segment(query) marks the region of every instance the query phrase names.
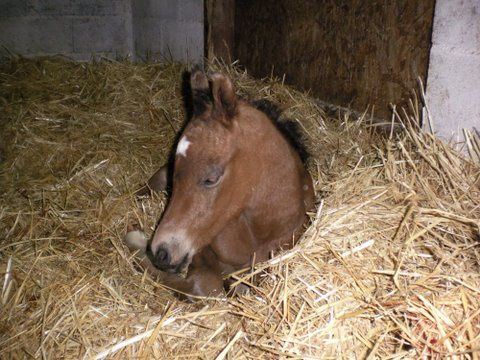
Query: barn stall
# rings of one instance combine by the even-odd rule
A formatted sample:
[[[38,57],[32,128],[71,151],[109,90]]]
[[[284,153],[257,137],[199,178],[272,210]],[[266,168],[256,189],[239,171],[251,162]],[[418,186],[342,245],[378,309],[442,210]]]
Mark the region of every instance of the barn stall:
[[[176,3],[137,1],[67,3],[25,1],[16,3],[2,2],[2,38],[6,57],[0,67],[1,139],[0,271],[2,275],[0,353],[5,358],[350,358],[477,358],[480,347],[480,181],[478,117],[460,134],[465,136],[463,148],[430,132],[449,123],[449,113],[429,106],[429,83],[439,84],[441,78],[430,78],[435,60],[428,45],[443,3],[423,2],[419,5],[374,3],[367,5],[353,1],[317,3],[230,1]],[[129,229],[140,226],[150,236],[168,200],[164,193],[140,200],[133,193],[165,161],[186,118],[182,95],[182,79],[191,62],[200,62],[206,52],[205,68],[229,74],[243,98],[268,98],[284,108],[284,117],[299,122],[310,156],[308,167],[315,181],[316,205],[308,228],[294,249],[274,253],[269,261],[231,275],[235,284],[247,284],[249,293],[232,297],[185,302],[138,266],[122,240]],[[53,41],[52,32],[60,27],[68,34]]]

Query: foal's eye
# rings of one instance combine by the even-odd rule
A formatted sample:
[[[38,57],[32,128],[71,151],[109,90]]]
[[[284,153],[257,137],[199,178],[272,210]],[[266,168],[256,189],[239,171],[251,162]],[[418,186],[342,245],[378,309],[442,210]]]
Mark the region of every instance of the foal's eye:
[[[223,171],[219,169],[216,169],[213,171],[205,177],[202,181],[202,185],[208,188],[215,187],[219,183],[221,178],[223,174]]]

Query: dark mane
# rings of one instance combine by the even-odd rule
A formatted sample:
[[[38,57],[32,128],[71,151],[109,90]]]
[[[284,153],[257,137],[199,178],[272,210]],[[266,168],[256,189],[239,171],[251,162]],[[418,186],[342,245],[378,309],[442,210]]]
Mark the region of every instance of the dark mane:
[[[254,100],[250,102],[252,106],[266,114],[272,121],[276,127],[293,148],[295,149],[304,163],[308,160],[309,154],[303,143],[303,137],[298,124],[291,120],[280,120],[281,111],[277,105],[266,99],[262,99],[258,100]]]

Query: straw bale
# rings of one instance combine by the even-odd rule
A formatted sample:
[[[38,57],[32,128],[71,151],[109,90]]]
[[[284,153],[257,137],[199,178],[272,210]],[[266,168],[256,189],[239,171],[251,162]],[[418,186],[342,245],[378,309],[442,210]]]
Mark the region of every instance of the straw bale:
[[[150,236],[167,200],[164,194],[136,201],[134,191],[165,159],[184,118],[181,94],[182,65],[175,64],[132,64],[125,62],[74,63],[57,58],[13,59],[0,67],[1,138],[0,251],[1,299],[0,318],[0,358],[232,358],[415,358],[422,357],[479,359],[480,344],[480,165],[437,140],[436,136],[417,132],[418,106],[393,114],[404,131],[380,134],[358,117],[355,121],[345,113],[337,118],[327,117],[313,99],[282,84],[278,79],[255,80],[235,67],[214,64],[210,67],[230,74],[243,97],[266,97],[282,105],[286,116],[301,124],[311,156],[309,168],[314,176],[318,203],[310,224],[299,244],[289,251],[277,251],[269,261],[231,275],[239,283],[251,284],[249,294],[223,299],[206,299],[193,303],[182,302],[149,275],[140,270],[122,240],[130,226],[142,226]],[[479,144],[475,134],[470,134],[470,150]],[[256,273],[258,281],[250,283]]]

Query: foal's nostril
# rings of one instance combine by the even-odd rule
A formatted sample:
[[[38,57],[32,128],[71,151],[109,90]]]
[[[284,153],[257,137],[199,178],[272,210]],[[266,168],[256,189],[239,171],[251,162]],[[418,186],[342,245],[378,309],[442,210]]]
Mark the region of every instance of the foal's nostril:
[[[158,260],[162,262],[166,262],[168,258],[168,253],[167,251],[163,249],[159,249],[158,253],[157,251],[157,256]]]
[[[169,252],[165,249],[164,248],[160,248],[157,252],[155,258],[156,262],[160,265],[166,266],[164,265],[169,265],[170,261],[170,256]]]

